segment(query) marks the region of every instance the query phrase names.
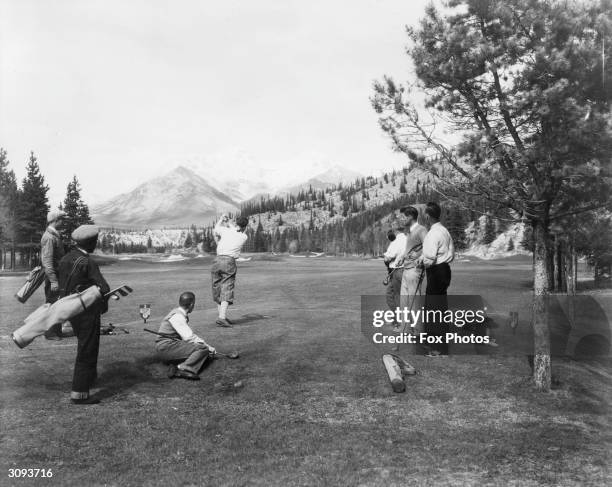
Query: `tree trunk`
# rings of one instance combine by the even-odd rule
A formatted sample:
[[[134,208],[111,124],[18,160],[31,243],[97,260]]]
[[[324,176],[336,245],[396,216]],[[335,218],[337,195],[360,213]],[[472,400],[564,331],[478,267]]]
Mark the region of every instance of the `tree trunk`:
[[[571,242],[566,248],[566,251],[564,255],[566,284],[567,300],[567,313],[569,324],[572,329],[575,329],[576,319],[575,321],[576,310],[575,301],[576,287],[576,283],[574,279],[575,273],[574,265],[575,263],[575,250]]]
[[[549,267],[550,260],[547,236],[547,224],[541,221],[535,221],[533,225],[534,235],[534,293],[532,323],[534,335],[534,379],[536,387],[539,391],[546,392],[550,390],[551,380],[550,335],[548,324],[547,301],[549,291],[550,278]]]
[[[559,292],[565,292],[567,288],[566,285],[566,280],[565,259],[567,251],[567,247],[562,239],[557,237],[555,250],[557,255],[555,255],[556,261],[555,265],[557,271],[555,276],[556,278],[556,285],[555,289]]]
[[[565,273],[566,291],[568,295],[576,295],[576,275],[575,262],[576,258],[574,246],[570,244],[567,247],[566,251],[564,255],[565,267]]]

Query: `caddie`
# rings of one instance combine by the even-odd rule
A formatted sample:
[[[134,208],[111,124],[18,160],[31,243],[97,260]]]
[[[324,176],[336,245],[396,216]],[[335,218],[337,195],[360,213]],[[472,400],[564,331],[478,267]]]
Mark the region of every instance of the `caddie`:
[[[64,220],[67,215],[64,211],[58,210],[52,210],[47,215],[47,227],[41,238],[41,265],[45,274],[44,290],[46,303],[53,303],[59,299],[59,284],[58,271],[59,263],[64,255],[64,246],[59,231],[63,226]],[[58,324],[45,333],[45,338],[51,340],[57,340],[61,339],[62,333],[62,325]]]
[[[236,262],[241,250],[249,237],[244,233],[248,225],[248,217],[238,217],[235,224],[230,221],[227,215],[223,215],[214,228],[214,234],[217,239],[217,256],[214,261],[211,271],[212,281],[212,291],[213,299],[218,306],[218,317],[215,324],[222,327],[231,327],[232,323],[227,317],[227,312],[229,305],[233,304],[234,296],[234,289],[237,269]]]
[[[170,363],[168,374],[169,378],[181,378],[191,380],[200,380],[199,374],[208,358],[214,355],[215,349],[194,333],[188,324],[189,320],[189,314],[193,311],[195,304],[195,295],[191,292],[183,292],[179,298],[179,306],[168,313],[162,321],[158,332],[160,336],[155,343],[156,350],[160,358],[166,362],[182,361],[177,365]]]
[[[100,315],[106,312],[108,308],[107,299],[102,299],[71,319],[72,325],[78,341],[72,386],[71,399],[73,404],[96,404],[101,401],[89,395],[90,388],[97,377],[97,363],[99,350],[100,332]],[[98,238],[98,228],[93,225],[82,225],[73,231],[71,237],[76,245],[61,260],[59,266],[59,279],[60,297],[64,297],[74,293],[82,291],[93,285],[97,286],[103,296],[111,290],[90,254],[95,250]]]

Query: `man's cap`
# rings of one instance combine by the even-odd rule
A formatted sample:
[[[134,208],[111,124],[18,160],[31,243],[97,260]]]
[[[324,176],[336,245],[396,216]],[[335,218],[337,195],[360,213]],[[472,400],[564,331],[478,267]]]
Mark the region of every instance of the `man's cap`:
[[[95,238],[97,238],[99,230],[97,226],[88,224],[86,225],[82,225],[80,226],[72,232],[71,237],[75,242],[79,243]]]
[[[47,223],[50,223],[55,221],[59,219],[59,218],[63,218],[67,216],[67,213],[61,210],[52,210],[48,212],[47,219]]]

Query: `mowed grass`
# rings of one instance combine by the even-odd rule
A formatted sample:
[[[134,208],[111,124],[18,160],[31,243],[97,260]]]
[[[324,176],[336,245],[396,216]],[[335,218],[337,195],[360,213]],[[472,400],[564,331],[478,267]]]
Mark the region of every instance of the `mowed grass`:
[[[12,298],[23,277],[0,277],[0,325],[2,453],[0,485],[237,485],[610,485],[610,466],[612,386],[607,378],[569,361],[555,361],[554,372],[561,383],[548,395],[533,391],[525,358],[500,354],[455,356],[435,360],[405,354],[419,373],[407,379],[407,393],[393,394],[381,361],[382,349],[369,344],[360,331],[360,295],[382,293],[383,263],[356,259],[283,259],[255,260],[239,265],[237,300],[229,315],[238,322],[232,330],[214,327],[216,309],[210,298],[209,262],[205,259],[168,264],[118,263],[101,269],[111,285],[130,284],[135,293],[114,303],[103,321],[125,326],[131,334],[102,337],[99,365],[98,406],[76,407],[68,402],[76,342],[74,338],[52,343],[40,338],[21,351],[7,337],[43,299],[40,291],[24,306]],[[154,336],[144,332],[137,305],[151,302],[153,313],[147,327],[154,328],[184,290],[194,290],[198,300],[190,322],[195,331],[221,350],[240,349],[240,360],[215,360],[203,373],[200,383],[166,379],[164,366],[154,358]],[[530,262],[478,262],[454,264],[452,292],[482,295],[501,315],[520,306],[529,295]],[[8,479],[8,468],[47,468],[53,471],[52,479]]]

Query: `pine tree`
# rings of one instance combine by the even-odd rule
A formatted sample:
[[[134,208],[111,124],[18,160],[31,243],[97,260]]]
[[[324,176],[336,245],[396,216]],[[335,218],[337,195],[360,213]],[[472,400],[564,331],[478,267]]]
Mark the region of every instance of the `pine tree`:
[[[45,184],[45,180],[41,173],[37,160],[32,151],[26,167],[26,176],[23,180],[18,204],[17,215],[18,238],[21,243],[33,243],[39,241],[46,228],[46,219],[49,208],[47,193],[50,188]]]
[[[8,251],[10,254],[10,269],[14,268],[14,252],[17,234],[17,209],[19,192],[14,171],[8,169],[9,162],[6,150],[0,148],[0,268],[4,269],[7,267],[6,256]]]
[[[68,236],[70,236],[74,229],[84,224],[92,224],[93,222],[89,214],[89,209],[82,199],[80,193],[81,187],[75,174],[67,186],[66,196],[60,208],[67,213],[67,216],[63,231]]]
[[[482,240],[483,244],[489,245],[494,241],[496,237],[495,230],[495,225],[493,220],[490,215],[487,214],[485,217],[485,224],[483,236]]]

